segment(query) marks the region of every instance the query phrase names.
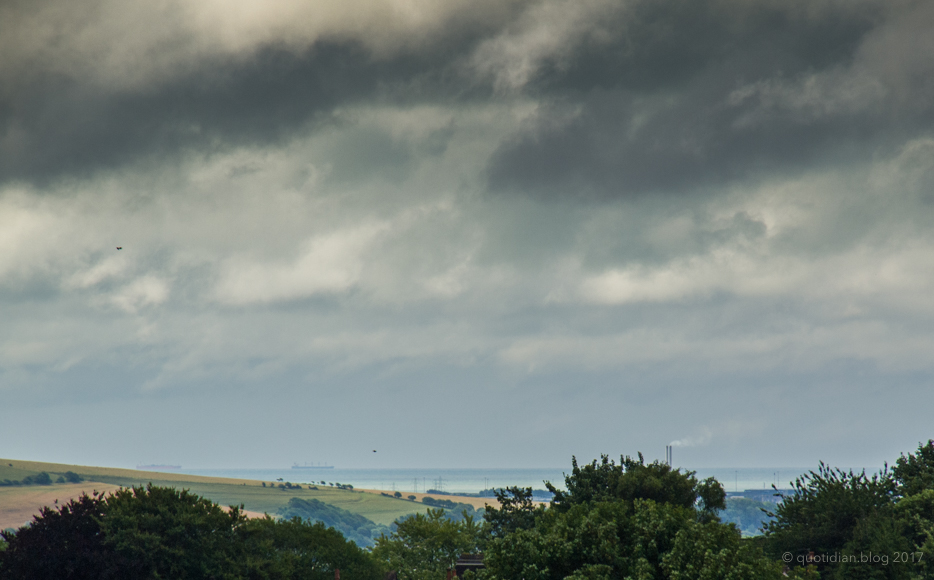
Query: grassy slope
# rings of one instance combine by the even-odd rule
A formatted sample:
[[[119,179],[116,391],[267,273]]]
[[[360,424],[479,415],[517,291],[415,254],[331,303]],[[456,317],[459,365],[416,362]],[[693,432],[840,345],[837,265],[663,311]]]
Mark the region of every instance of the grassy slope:
[[[49,473],[54,480],[66,471],[73,471],[88,480],[80,484],[43,486],[0,487],[0,523],[0,530],[14,521],[17,526],[29,519],[19,517],[25,513],[36,513],[41,505],[48,505],[55,499],[62,501],[93,490],[109,491],[119,486],[154,485],[184,488],[225,506],[243,504],[246,510],[263,513],[273,513],[283,506],[293,497],[308,499],[314,498],[363,516],[377,523],[388,525],[399,517],[427,509],[423,504],[383,496],[378,493],[354,492],[321,487],[317,490],[264,488],[259,481],[206,477],[175,473],[149,472],[125,469],[69,465],[0,459],[0,479],[20,480],[24,477],[44,471]],[[453,501],[463,501],[452,496]]]
[[[105,492],[114,491],[118,487],[99,483],[86,483],[84,484],[55,484],[47,486],[39,485],[19,487],[0,487],[0,530],[10,528],[17,528],[30,521],[44,506],[53,505],[56,500],[60,503],[66,503],[70,499],[79,497],[83,493],[90,493],[95,490]]]

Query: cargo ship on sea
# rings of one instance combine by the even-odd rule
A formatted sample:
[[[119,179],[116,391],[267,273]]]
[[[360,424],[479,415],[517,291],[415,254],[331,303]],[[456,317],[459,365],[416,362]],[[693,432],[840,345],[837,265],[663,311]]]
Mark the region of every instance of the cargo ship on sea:
[[[332,465],[313,465],[306,463],[302,465],[296,463],[292,465],[292,469],[332,469],[335,467]]]

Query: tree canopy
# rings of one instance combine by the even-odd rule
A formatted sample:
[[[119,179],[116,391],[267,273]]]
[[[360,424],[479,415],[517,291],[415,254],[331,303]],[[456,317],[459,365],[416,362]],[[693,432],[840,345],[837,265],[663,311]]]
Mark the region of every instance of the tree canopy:
[[[773,512],[774,519],[765,526],[765,548],[775,559],[788,553],[795,568],[810,563],[825,578],[840,579],[863,578],[888,579],[933,578],[934,568],[928,560],[934,552],[934,443],[920,444],[916,453],[901,456],[892,470],[886,468],[873,475],[831,468],[822,463],[816,471],[812,471],[796,480],[793,493],[783,498]]]
[[[714,479],[697,480],[694,472],[623,455],[618,464],[605,456],[581,466],[574,457],[563,491],[546,482],[553,497],[549,505],[535,501],[532,488],[511,487],[494,491],[499,505],[486,507],[481,522],[465,509],[455,517],[451,512],[464,505],[448,500],[430,500],[441,507],[398,520],[390,529],[320,502],[293,499],[279,521],[268,517],[249,520],[237,506],[227,509],[187,491],[152,486],[121,489],[111,494],[84,495],[55,509],[45,507],[30,526],[0,535],[0,579],[231,579],[238,578],[331,580],[338,568],[346,579],[378,580],[390,570],[401,580],[442,580],[461,554],[484,554],[480,580],[610,580],[773,580],[792,578],[907,580],[934,578],[930,555],[934,553],[934,442],[929,441],[876,474],[835,469],[823,464],[796,480],[792,491],[766,514],[772,518],[759,538],[742,538],[738,526],[719,521],[726,497],[722,485]],[[374,541],[372,552],[360,548],[346,538]]]
[[[581,466],[572,458],[572,472],[565,477],[566,490],[560,490],[550,483],[545,483],[554,496],[549,508],[533,504],[531,488],[510,488],[497,493],[501,507],[487,507],[485,518],[490,532],[485,555],[488,577],[494,580],[523,578],[529,580],[637,578],[642,580],[704,578],[780,578],[780,565],[767,559],[756,547],[743,542],[736,526],[718,522],[716,512],[724,507],[725,491],[714,479],[698,482],[693,472],[680,470],[659,462],[646,464],[640,453],[637,460],[624,455],[618,465],[606,456]]]
[[[401,580],[436,580],[444,578],[448,569],[452,568],[461,554],[480,552],[483,533],[481,526],[469,515],[457,521],[445,516],[444,510],[429,508],[425,514],[417,514],[396,522],[397,530],[388,536],[383,535],[377,539],[373,554],[387,569],[395,571]]]
[[[725,507],[725,494],[720,484],[713,478],[698,483],[693,471],[682,471],[662,462],[646,464],[640,452],[637,459],[622,455],[619,465],[604,455],[600,459],[579,467],[576,457],[572,457],[572,473],[565,476],[566,491],[560,490],[550,483],[546,482],[547,489],[554,495],[551,506],[559,511],[567,510],[570,506],[582,503],[608,501],[623,501],[631,505],[638,499],[652,500],[657,503],[665,503],[693,509],[700,498],[702,511],[713,513]]]
[[[119,579],[124,580],[171,578],[175,580],[252,578],[275,579],[310,578],[316,580],[330,580],[338,568],[353,572],[353,578],[376,580],[381,577],[379,566],[369,555],[332,529],[298,520],[247,519],[237,506],[227,509],[187,491],[151,486],[126,488],[109,495],[100,494],[84,495],[55,509],[45,507],[32,523],[13,533],[1,533],[8,546],[0,554],[0,580],[24,579],[47,580]]]

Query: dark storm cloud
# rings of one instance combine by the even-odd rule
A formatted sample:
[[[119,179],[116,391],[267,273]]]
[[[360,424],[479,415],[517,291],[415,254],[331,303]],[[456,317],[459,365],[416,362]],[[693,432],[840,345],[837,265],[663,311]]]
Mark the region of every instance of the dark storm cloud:
[[[816,3],[810,9],[800,4],[666,0],[636,3],[634,10],[621,12],[565,55],[545,62],[524,88],[547,103],[524,129],[502,144],[489,163],[489,185],[494,189],[558,196],[609,197],[722,185],[748,176],[792,172],[826,164],[858,163],[887,148],[889,153],[907,140],[930,133],[934,123],[931,106],[910,104],[888,82],[886,69],[904,67],[884,42],[876,42],[912,18],[930,20],[931,11],[916,3]],[[906,30],[902,41],[908,46],[921,42],[919,30]],[[925,89],[916,79],[907,83],[915,97]]]
[[[442,94],[465,95],[477,87],[452,71],[450,65],[521,10],[523,2],[423,2],[410,6],[381,1],[296,3],[286,0],[261,3],[176,0],[160,4],[90,0],[83,5],[55,0],[0,4],[0,183],[18,180],[41,182],[71,173],[88,174],[100,168],[112,168],[151,154],[161,156],[241,144],[273,144],[307,129],[309,122],[325,120],[334,108],[362,103],[430,101]]]
[[[187,151],[280,142],[316,123],[327,123],[334,108],[370,102],[404,104],[440,102],[450,106],[487,100],[513,61],[534,60],[534,69],[509,95],[535,99],[541,105],[538,115],[499,147],[488,165],[491,189],[604,197],[722,183],[754,173],[799,168],[827,156],[859,160],[889,138],[895,145],[930,128],[930,109],[899,110],[891,97],[869,115],[858,106],[816,114],[800,112],[812,104],[787,106],[788,96],[806,76],[836,73],[845,85],[864,40],[897,15],[913,9],[912,3],[789,3],[669,0],[620,3],[594,1],[582,4],[545,0],[513,5],[495,20],[467,25],[456,17],[441,29],[448,31],[406,48],[379,55],[362,39],[319,39],[302,50],[268,41],[247,55],[218,53],[197,56],[184,71],[140,86],[111,88],[54,70],[27,75],[11,90],[0,92],[0,179],[42,182],[64,175],[115,167],[148,155],[173,156]],[[496,43],[521,34],[524,19],[537,10],[550,16],[535,21],[541,34],[563,39],[541,54],[530,54],[521,46],[505,56]],[[582,12],[577,31],[561,36],[561,20],[571,19]],[[871,93],[872,85],[855,84],[853,90]],[[833,77],[819,87],[833,90]]]
[[[788,75],[815,68],[823,68],[848,61],[861,40],[882,19],[883,3],[854,2],[849,8],[839,3],[837,10],[818,2],[811,13],[799,2],[783,3],[705,0],[642,0],[595,22],[578,45],[567,47],[574,55],[557,67],[555,58],[546,63],[531,84],[547,91],[586,91],[594,89],[622,89],[648,94],[665,89],[684,90],[699,77],[717,75],[717,83],[746,82],[780,73]]]
[[[60,75],[44,78],[16,92],[16,96],[0,106],[0,118],[8,141],[0,160],[0,179],[41,181],[72,173],[87,173],[103,167],[113,167],[147,154],[176,155],[192,148],[202,149],[228,145],[273,143],[307,129],[307,123],[326,122],[332,108],[407,92],[403,85],[432,71],[431,59],[411,54],[377,62],[360,44],[319,42],[300,55],[282,48],[266,47],[245,61],[231,59],[206,62],[185,76],[140,91],[107,93]]]
[[[779,117],[755,127],[736,127],[743,111],[718,107],[702,108],[699,103],[706,95],[694,93],[685,96],[684,103],[665,109],[640,126],[635,123],[640,112],[631,94],[618,92],[588,94],[579,104],[583,111],[567,123],[550,119],[550,110],[543,113],[534,126],[500,148],[494,156],[490,168],[490,187],[561,196],[612,197],[651,192],[666,192],[723,185],[744,177],[809,168],[826,163],[855,163],[869,158],[880,144],[901,143],[904,136],[925,135],[932,123],[928,113],[893,124],[882,118],[851,114],[801,124]]]

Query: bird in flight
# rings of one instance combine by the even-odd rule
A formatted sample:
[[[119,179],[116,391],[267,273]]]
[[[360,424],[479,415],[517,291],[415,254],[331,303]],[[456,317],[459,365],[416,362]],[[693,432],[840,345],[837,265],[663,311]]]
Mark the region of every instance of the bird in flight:
[[[117,250],[121,250],[123,249],[122,246],[120,246],[116,247]]]
[[[374,450],[373,449],[373,453],[376,453],[378,451]]]

